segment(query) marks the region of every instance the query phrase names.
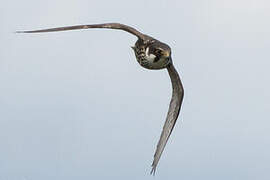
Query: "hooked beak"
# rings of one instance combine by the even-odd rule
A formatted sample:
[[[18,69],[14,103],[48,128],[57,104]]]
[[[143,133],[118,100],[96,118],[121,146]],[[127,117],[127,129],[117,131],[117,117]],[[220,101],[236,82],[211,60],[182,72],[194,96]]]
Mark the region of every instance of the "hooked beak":
[[[170,51],[162,51],[162,55],[166,57],[169,57],[170,55]]]

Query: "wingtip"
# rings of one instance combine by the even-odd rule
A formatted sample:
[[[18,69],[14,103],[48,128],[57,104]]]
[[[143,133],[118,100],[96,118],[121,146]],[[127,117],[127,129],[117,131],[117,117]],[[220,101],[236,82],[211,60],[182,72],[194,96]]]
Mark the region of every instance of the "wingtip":
[[[13,33],[27,33],[27,31],[16,31]]]
[[[37,30],[33,31],[15,31],[15,33],[39,33],[40,31],[41,30]]]
[[[152,169],[150,173],[150,175],[151,175],[155,176],[156,170],[156,166],[153,166],[152,164]]]

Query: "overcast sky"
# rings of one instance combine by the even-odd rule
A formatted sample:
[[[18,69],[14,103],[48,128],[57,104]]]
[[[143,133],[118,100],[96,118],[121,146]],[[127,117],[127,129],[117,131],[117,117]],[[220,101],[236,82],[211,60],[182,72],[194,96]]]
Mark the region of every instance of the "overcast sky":
[[[153,156],[167,113],[171,92],[171,85],[166,70],[150,71],[139,66],[130,47],[135,43],[136,37],[125,32],[112,30],[89,30],[39,34],[14,34],[15,30],[29,30],[70,25],[112,22],[118,22],[133,26],[144,33],[148,34],[170,45],[172,49],[174,63],[181,76],[185,90],[183,106],[177,123],[159,163],[155,179],[186,180],[240,180],[269,179],[270,143],[269,139],[270,133],[270,87],[269,83],[270,73],[270,2],[265,0],[205,0],[138,0],[134,1],[120,0],[109,1],[101,0],[96,1],[78,0],[74,1],[56,0],[43,1],[39,0],[2,0],[0,8],[0,83],[0,180],[83,180],[96,179],[137,180],[152,179],[150,173]]]

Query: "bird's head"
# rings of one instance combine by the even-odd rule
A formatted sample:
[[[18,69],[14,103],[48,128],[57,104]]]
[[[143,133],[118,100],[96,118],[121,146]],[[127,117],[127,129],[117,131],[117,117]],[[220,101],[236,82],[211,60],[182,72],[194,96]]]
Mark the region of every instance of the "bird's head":
[[[153,69],[162,69],[166,67],[171,61],[171,48],[166,44],[159,41],[157,41],[150,45],[149,46],[149,52],[146,52],[146,56],[148,55],[150,57],[154,57],[152,63],[151,62]]]
[[[161,42],[157,42],[149,46],[150,50],[149,52],[155,55],[156,57],[163,58],[165,59],[170,57],[171,55],[171,48],[167,45]]]

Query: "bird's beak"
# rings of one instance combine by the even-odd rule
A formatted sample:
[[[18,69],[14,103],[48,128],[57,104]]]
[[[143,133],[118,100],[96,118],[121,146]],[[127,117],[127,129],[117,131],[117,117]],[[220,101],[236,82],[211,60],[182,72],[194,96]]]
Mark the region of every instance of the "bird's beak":
[[[162,51],[162,55],[166,57],[169,57],[170,55],[170,51]]]

